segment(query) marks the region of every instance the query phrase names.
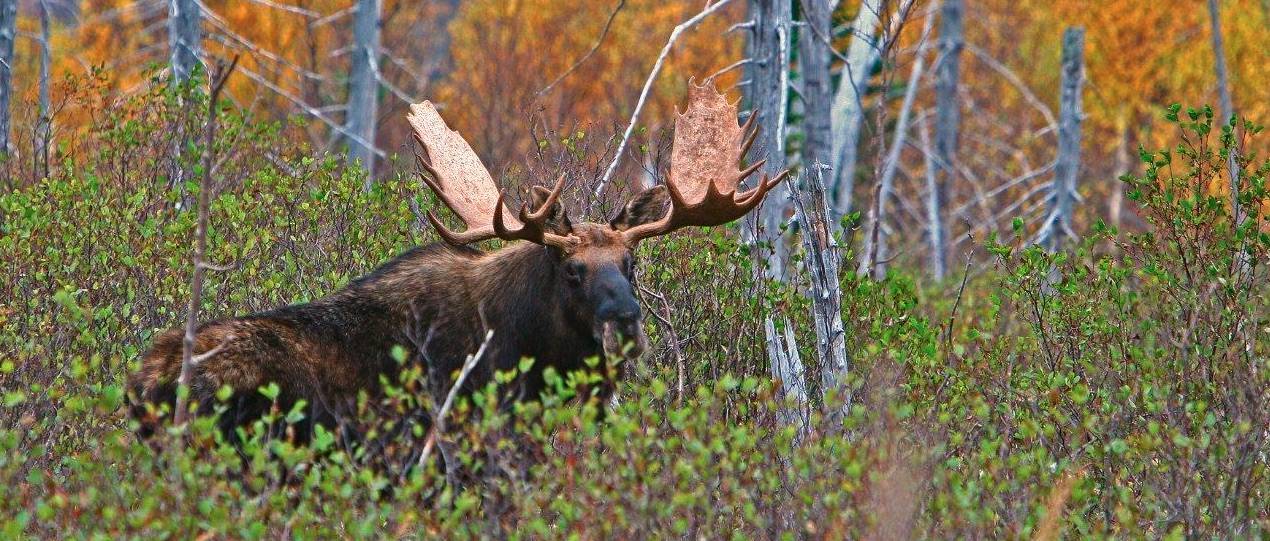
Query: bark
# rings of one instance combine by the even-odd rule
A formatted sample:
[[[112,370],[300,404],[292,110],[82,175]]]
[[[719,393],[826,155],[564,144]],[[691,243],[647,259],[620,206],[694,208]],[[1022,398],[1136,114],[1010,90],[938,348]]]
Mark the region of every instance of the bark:
[[[1084,29],[1077,27],[1066,29],[1063,36],[1062,67],[1058,144],[1058,155],[1055,168],[1055,178],[1051,188],[1049,213],[1038,236],[1039,243],[1051,251],[1057,251],[1062,245],[1065,237],[1074,237],[1071,221],[1080,161],[1081,127],[1081,94],[1084,80]]]
[[[830,72],[832,52],[826,38],[832,31],[832,7],[830,0],[804,0],[802,4],[804,23],[799,32],[798,64],[804,105],[803,126],[804,142],[801,161],[808,171],[820,164],[830,165],[832,159],[832,126],[830,121],[832,106],[832,86]]]
[[[202,35],[200,25],[201,17],[198,0],[169,0],[169,12],[168,29],[173,79],[178,82],[183,82],[188,80],[195,66],[200,63]]]
[[[36,129],[34,158],[36,162],[36,177],[40,178],[48,174],[49,156],[49,144],[51,136],[50,76],[51,62],[50,39],[51,39],[50,18],[47,2],[41,0],[38,5],[38,15],[40,23],[40,61],[38,106],[39,112]]]
[[[835,221],[851,211],[855,168],[860,130],[863,118],[862,102],[870,68],[877,60],[878,54],[875,46],[880,28],[881,0],[863,0],[852,25],[853,34],[848,49],[846,60],[834,97],[831,113],[833,148],[832,172],[834,180],[834,199],[833,208]]]
[[[1119,132],[1118,141],[1114,156],[1115,160],[1114,184],[1108,207],[1110,224],[1118,231],[1122,224],[1122,219],[1124,192],[1124,182],[1119,179],[1128,173],[1132,164],[1129,152],[1129,137],[1128,120],[1123,113],[1117,121]]]
[[[791,3],[787,0],[750,0],[749,12],[754,23],[749,44],[749,57],[752,61],[746,67],[749,82],[748,97],[751,114],[758,115],[756,122],[760,133],[747,158],[752,163],[766,159],[765,165],[756,177],[762,174],[774,176],[786,167],[785,147],[789,65],[792,19]],[[764,266],[773,278],[783,281],[786,258],[786,250],[780,236],[780,222],[786,208],[788,189],[786,183],[773,190],[761,206],[754,219],[746,222],[748,229],[747,236],[757,244],[770,244],[771,250],[761,248],[754,250],[757,272],[763,272],[758,266]]]
[[[924,118],[919,118],[918,126],[925,164],[926,197],[927,239],[930,247],[929,254],[932,277],[937,281],[942,280],[947,275],[945,253],[947,244],[944,236],[946,231],[943,222],[943,215],[941,207],[938,188],[937,171],[931,141],[930,131]]]
[[[7,160],[9,146],[10,120],[10,103],[12,99],[12,67],[14,59],[14,43],[16,39],[16,27],[18,0],[0,0],[0,154]]]
[[[747,56],[751,61],[746,65],[749,105],[760,133],[747,158],[750,163],[766,158],[766,163],[760,174],[775,175],[785,167],[785,139],[792,9],[789,0],[751,0],[748,7],[752,24]],[[807,428],[805,368],[799,356],[791,320],[773,312],[765,317],[764,328],[772,376],[781,381],[786,404],[778,413],[783,423],[799,425],[801,434]],[[786,204],[789,180],[769,195],[753,218],[746,220],[744,235],[755,245],[753,252],[755,282],[761,288],[769,272],[778,280],[783,278],[786,251],[779,233],[780,220]],[[783,331],[776,328],[776,317],[781,317]],[[770,251],[759,244],[770,244]]]
[[[935,252],[932,256],[933,267],[947,269],[947,238],[946,222],[942,217],[948,198],[948,187],[954,177],[960,125],[960,112],[957,97],[959,82],[961,53],[964,47],[963,22],[964,5],[962,0],[945,0],[940,11],[939,64],[935,67],[936,119],[934,144],[936,172],[935,192],[930,196],[931,208],[942,216],[937,222],[942,229],[936,237],[944,241],[933,247]]]
[[[1229,86],[1227,62],[1224,50],[1219,8],[1216,0],[1208,0],[1214,54],[1215,58],[1215,72],[1219,94],[1221,113],[1221,117],[1223,124],[1231,121],[1236,114]],[[1238,199],[1240,174],[1236,154],[1233,148],[1227,158],[1232,210],[1237,225],[1243,223],[1242,209]]]
[[[353,26],[354,47],[352,51],[349,79],[349,90],[345,126],[346,131],[357,138],[347,138],[349,164],[359,162],[366,171],[365,189],[369,189],[374,184],[374,158],[375,122],[377,111],[378,83],[375,73],[380,40],[380,24],[381,0],[358,0]]]
[[[831,395],[842,402],[832,402],[841,407],[831,410],[832,416],[845,415],[850,405],[850,392],[844,384],[850,369],[850,360],[846,352],[845,329],[841,315],[841,293],[839,275],[841,252],[828,209],[827,192],[823,180],[826,166],[813,166],[807,169],[805,189],[799,189],[797,183],[791,183],[805,256],[804,260],[810,279],[808,294],[811,300],[822,389],[828,399]]]

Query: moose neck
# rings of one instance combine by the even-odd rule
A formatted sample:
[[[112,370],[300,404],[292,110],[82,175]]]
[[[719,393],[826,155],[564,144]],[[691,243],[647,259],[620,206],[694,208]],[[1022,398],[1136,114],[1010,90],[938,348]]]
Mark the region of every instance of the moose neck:
[[[559,265],[549,248],[528,242],[518,242],[483,257],[473,272],[475,296],[482,307],[486,321],[497,335],[501,334],[507,341],[498,340],[503,346],[516,350],[517,355],[558,357],[562,355],[584,357],[597,354],[600,347],[588,325],[575,314],[570,314],[564,302],[558,273]]]

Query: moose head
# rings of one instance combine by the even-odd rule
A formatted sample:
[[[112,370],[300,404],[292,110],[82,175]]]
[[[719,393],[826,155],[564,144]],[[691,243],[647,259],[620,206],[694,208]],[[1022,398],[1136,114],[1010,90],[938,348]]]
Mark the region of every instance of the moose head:
[[[740,183],[764,166],[763,160],[744,168],[738,167],[757,134],[752,115],[743,127],[737,123],[737,108],[709,84],[699,86],[690,81],[687,109],[676,117],[670,172],[665,183],[632,196],[616,216],[604,223],[572,221],[558,201],[566,180],[562,174],[552,188],[534,187],[531,200],[514,213],[505,203],[503,194],[468,143],[446,125],[430,101],[413,105],[408,118],[424,154],[417,155],[425,183],[467,227],[462,233],[450,230],[430,211],[426,218],[449,245],[464,246],[493,238],[532,242],[548,248],[554,267],[550,273],[559,283],[566,318],[576,329],[587,329],[608,354],[639,353],[646,342],[633,284],[636,246],[642,240],[692,226],[705,227],[731,222],[755,208],[770,190],[787,177],[787,171],[770,178],[766,175],[749,191],[739,191]]]

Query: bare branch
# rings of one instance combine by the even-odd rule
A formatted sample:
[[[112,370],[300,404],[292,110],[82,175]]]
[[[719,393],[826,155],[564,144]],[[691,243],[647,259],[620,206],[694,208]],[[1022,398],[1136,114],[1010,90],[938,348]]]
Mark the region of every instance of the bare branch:
[[[598,37],[592,47],[572,65],[550,83],[534,94],[535,99],[547,93],[566,77],[572,73],[596,52],[606,37],[614,20],[625,4],[627,0],[619,0],[618,4],[613,10],[604,25]]]
[[[628,125],[621,138],[612,161],[597,186],[594,192],[597,197],[602,195],[621,159],[652,86],[674,44],[682,33],[696,25],[709,16],[728,4],[733,0],[721,0],[708,6],[695,16],[680,24],[673,29],[666,43],[658,57],[644,85]]]
[[[495,332],[491,329],[486,332],[483,343],[474,354],[468,356],[464,363],[456,380],[437,414],[431,431],[418,461],[418,466],[422,468],[426,463],[433,449],[444,432],[446,417],[456,398],[460,389],[470,373],[483,356]]]
[[[206,235],[212,187],[211,171],[214,159],[214,147],[218,102],[224,84],[237,65],[239,57],[235,56],[227,68],[222,64],[217,67],[212,79],[212,88],[209,96],[206,125],[203,137],[202,176],[199,189],[194,252],[194,268],[191,281],[191,294],[188,306],[183,343],[181,369],[178,378],[178,385],[184,387],[189,386],[196,365],[193,350],[203,287],[207,241]],[[174,414],[175,425],[184,425],[188,415],[188,397],[178,393]],[[203,359],[215,353],[215,347],[212,352],[203,353]]]

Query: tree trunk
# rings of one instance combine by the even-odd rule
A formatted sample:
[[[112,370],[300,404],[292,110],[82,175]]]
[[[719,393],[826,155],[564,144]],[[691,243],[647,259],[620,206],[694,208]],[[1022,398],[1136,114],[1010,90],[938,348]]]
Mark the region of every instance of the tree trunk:
[[[775,175],[785,167],[785,139],[792,9],[789,0],[751,0],[748,7],[752,25],[747,54],[751,61],[746,68],[749,81],[747,96],[752,114],[759,115],[755,121],[760,133],[747,161],[767,160],[761,174]],[[784,398],[791,402],[779,411],[783,422],[806,428],[805,368],[800,358],[790,318],[769,312],[765,317],[764,326],[771,374],[782,382]],[[753,218],[746,220],[744,233],[748,241],[753,243],[754,275],[757,287],[762,287],[769,273],[776,279],[783,279],[786,253],[780,234],[780,220],[786,205],[787,181],[773,191]],[[783,330],[776,328],[776,317],[782,318]],[[769,250],[762,244],[771,244]]]
[[[1038,243],[1053,252],[1062,246],[1064,237],[1074,237],[1071,220],[1074,200],[1076,196],[1076,185],[1080,162],[1081,126],[1081,97],[1084,74],[1084,29],[1073,26],[1064,32],[1063,40],[1059,130],[1058,137],[1058,155],[1055,168],[1055,178],[1051,189],[1049,214],[1038,236]]]
[[[8,162],[10,123],[10,103],[12,99],[12,67],[14,59],[14,45],[16,38],[16,27],[18,0],[0,0],[0,162]]]
[[[199,10],[199,4],[197,0],[169,0],[169,14],[168,27],[173,79],[178,82],[183,82],[188,80],[194,67],[200,63],[202,34],[200,26],[201,14]]]
[[[789,60],[792,14],[790,1],[786,0],[751,0],[749,5],[751,17],[754,23],[749,44],[749,57],[752,61],[747,66],[749,84],[747,88],[751,114],[758,115],[756,122],[760,133],[747,159],[752,163],[762,159],[768,160],[760,173],[774,176],[786,167],[785,145],[788,90]],[[786,251],[780,235],[781,219],[786,208],[788,189],[781,184],[761,206],[753,220],[747,220],[748,234],[756,245],[756,265],[763,265],[772,278],[783,281]],[[761,244],[770,244],[771,250],[764,249]]]
[[[832,31],[832,8],[830,0],[806,0],[802,3],[804,24],[799,31],[798,63],[804,103],[803,128],[804,138],[802,161],[805,170],[816,170],[816,164],[832,165],[832,125],[830,121],[832,106],[832,85],[830,75],[832,52],[827,40]]]
[[[1221,109],[1221,119],[1224,126],[1236,115],[1229,86],[1227,65],[1224,49],[1220,18],[1220,11],[1216,0],[1208,0],[1213,47],[1215,58],[1215,69]],[[1227,158],[1232,210],[1236,225],[1242,224],[1243,220],[1241,205],[1238,199],[1240,174],[1236,154],[1232,149]]]
[[[1132,164],[1129,152],[1130,134],[1128,126],[1129,122],[1126,114],[1122,113],[1117,120],[1117,124],[1119,135],[1117,145],[1114,156],[1115,162],[1113,189],[1108,205],[1109,221],[1111,226],[1119,230],[1122,225],[1122,219],[1124,192],[1124,183],[1120,178],[1129,173]]]
[[[39,117],[37,121],[34,145],[34,154],[36,179],[47,176],[49,163],[49,144],[51,136],[51,112],[50,83],[51,59],[50,42],[51,38],[50,23],[50,17],[46,1],[42,0],[38,4],[38,13],[40,24],[40,61],[38,106],[39,110]]]
[[[859,134],[863,118],[863,100],[870,67],[877,60],[878,54],[875,45],[879,31],[881,0],[863,0],[852,25],[853,33],[847,53],[847,63],[844,67],[834,96],[831,115],[833,146],[832,174],[834,189],[833,217],[836,221],[851,211]]]
[[[940,9],[939,47],[940,63],[935,67],[936,119],[934,144],[936,172],[935,192],[930,195],[931,208],[942,216],[937,222],[942,230],[933,237],[941,240],[932,257],[933,267],[940,269],[947,269],[947,246],[948,234],[942,214],[948,201],[948,187],[954,177],[960,125],[960,111],[957,97],[958,91],[961,53],[964,47],[963,24],[963,0],[946,0]]]
[[[354,42],[349,78],[349,91],[345,127],[348,134],[348,160],[350,164],[360,162],[367,173],[365,188],[369,189],[374,184],[374,147],[378,94],[377,59],[380,37],[380,20],[381,0],[358,0],[353,26]]]
[[[937,173],[929,128],[924,117],[920,117],[918,121],[919,135],[923,151],[926,187],[927,239],[930,247],[929,254],[932,277],[937,281],[942,280],[946,274],[946,265],[945,252],[947,244],[944,236],[946,229],[943,224],[943,215],[939,195]]]
[[[810,282],[808,288],[817,340],[816,345],[821,372],[822,391],[827,398],[831,395],[842,402],[834,404],[842,406],[829,411],[835,417],[848,411],[851,397],[849,390],[844,384],[850,369],[850,360],[846,352],[845,329],[841,315],[841,294],[839,278],[841,259],[840,247],[834,236],[834,228],[828,210],[827,191],[823,182],[824,173],[828,166],[811,166],[805,170],[806,188],[799,190],[797,182],[791,185],[795,192],[794,200]]]

